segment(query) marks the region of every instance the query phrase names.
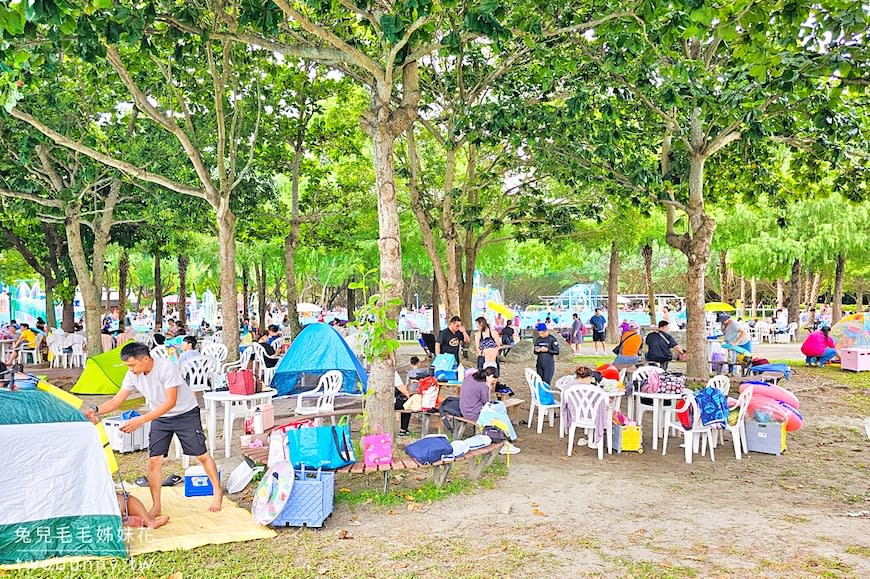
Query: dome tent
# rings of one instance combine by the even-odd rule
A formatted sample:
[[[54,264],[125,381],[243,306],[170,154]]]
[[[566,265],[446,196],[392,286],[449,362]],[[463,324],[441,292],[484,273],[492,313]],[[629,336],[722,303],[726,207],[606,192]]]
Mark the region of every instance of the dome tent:
[[[333,327],[323,323],[314,323],[305,327],[293,341],[289,349],[277,367],[271,385],[281,395],[297,394],[303,390],[301,379],[303,375],[320,376],[331,370],[340,370],[343,376],[342,392],[353,394],[365,393],[367,384],[367,375],[360,362],[347,343]]]

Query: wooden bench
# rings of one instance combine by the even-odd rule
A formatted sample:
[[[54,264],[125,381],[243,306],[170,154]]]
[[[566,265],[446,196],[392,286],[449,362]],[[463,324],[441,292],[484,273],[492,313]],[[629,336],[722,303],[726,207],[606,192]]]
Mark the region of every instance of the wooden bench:
[[[483,472],[494,460],[504,443],[498,442],[483,448],[473,450],[460,457],[436,462],[430,465],[420,464],[409,456],[394,454],[392,464],[379,466],[372,468],[367,468],[362,458],[358,456],[358,462],[336,470],[336,472],[343,472],[353,474],[364,474],[377,471],[383,473],[383,493],[389,491],[389,479],[393,472],[415,470],[431,466],[433,470],[433,484],[440,489],[445,483],[455,463],[467,462],[467,477],[471,480],[477,480]],[[258,463],[266,464],[269,452],[268,444],[255,449],[247,448],[243,449],[243,455]]]
[[[477,480],[488,466],[492,463],[504,444],[503,442],[497,442],[476,450],[472,450],[462,456],[436,462],[429,465],[422,464],[407,456],[393,456],[393,463],[389,465],[382,465],[372,468],[367,468],[364,462],[360,460],[352,465],[337,469],[336,472],[344,472],[352,474],[364,474],[377,471],[383,473],[383,492],[386,493],[389,489],[389,480],[392,473],[404,470],[415,470],[432,466],[433,484],[439,489],[445,484],[454,464],[462,462],[467,463],[467,476],[469,480]]]
[[[438,426],[438,433],[443,433],[439,411],[411,411],[403,410],[401,411],[396,411],[404,414],[419,415],[421,422],[421,436],[427,436],[432,418],[434,417]],[[513,423],[519,424],[519,412],[520,406],[526,402],[524,399],[514,398],[510,398],[503,401],[509,417]],[[463,423],[477,424],[473,421],[461,417],[452,417]],[[457,434],[455,438],[462,437]],[[460,427],[464,429],[464,424]]]

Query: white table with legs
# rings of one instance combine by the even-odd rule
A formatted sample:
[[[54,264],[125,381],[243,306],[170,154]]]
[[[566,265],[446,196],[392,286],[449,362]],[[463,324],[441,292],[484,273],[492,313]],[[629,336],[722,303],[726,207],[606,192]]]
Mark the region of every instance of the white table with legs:
[[[242,395],[232,394],[228,391],[203,392],[203,398],[208,407],[208,423],[207,421],[209,450],[214,456],[216,440],[217,407],[219,402],[223,405],[224,413],[223,432],[225,447],[225,457],[229,457],[231,453],[233,414],[233,407],[244,406],[249,412],[256,406],[269,403],[278,392],[274,389],[266,389],[261,392],[250,395]]]
[[[682,398],[684,394],[666,393],[660,393],[650,394],[637,391],[632,395],[636,398],[647,398],[653,400],[653,426],[652,449],[657,451],[658,439],[663,432],[662,424],[664,405],[664,401],[669,400],[676,402]],[[636,400],[634,406],[634,414],[638,414],[637,409],[640,400]],[[630,417],[634,420],[634,416]]]

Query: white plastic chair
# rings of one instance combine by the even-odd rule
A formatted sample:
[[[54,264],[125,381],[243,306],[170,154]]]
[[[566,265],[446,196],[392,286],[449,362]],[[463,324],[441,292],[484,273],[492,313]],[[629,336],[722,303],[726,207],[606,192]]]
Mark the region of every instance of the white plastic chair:
[[[65,342],[65,347],[71,348],[71,352],[68,356],[69,366],[73,368],[79,367],[84,368],[86,361],[86,354],[84,350],[86,340],[84,336],[77,334],[67,334]]]
[[[700,438],[701,446],[701,455],[705,456],[708,444],[709,446],[711,461],[715,461],[714,449],[715,436],[712,427],[701,424],[701,414],[693,394],[687,394],[685,398],[687,402],[678,412],[675,407],[670,408],[665,411],[665,428],[662,454],[666,455],[669,435],[672,429],[684,434],[685,460],[687,464],[692,463],[696,440],[696,436]],[[688,411],[692,412],[693,420],[691,429],[685,430],[678,418],[677,414],[683,414]]]
[[[35,348],[23,347],[19,352],[20,359],[19,360],[22,364],[26,363],[24,359],[30,358],[32,364],[38,364],[42,362],[42,358],[41,349],[42,343],[45,338],[45,334],[38,333],[36,337],[36,344]]]
[[[663,371],[660,367],[654,366],[641,366],[632,372],[632,392],[634,392],[634,384],[640,385],[651,373],[662,373]],[[655,407],[653,403],[644,403],[640,397],[633,396],[634,400],[634,411],[635,419],[638,425],[642,425],[643,413],[648,412],[654,411]],[[659,424],[663,424],[660,420]]]
[[[729,377],[722,375],[716,375],[709,379],[706,386],[715,388],[721,392],[727,397],[729,393],[730,389],[730,381]]]
[[[569,385],[575,381],[575,377],[571,375],[567,375],[560,378],[556,380],[553,386],[555,390],[561,392]]]
[[[734,426],[730,425],[726,420],[726,429],[731,433],[736,459],[741,461],[741,449],[744,454],[748,454],[747,441],[745,430],[745,417],[748,410],[748,406],[753,393],[754,385],[748,385],[746,389],[741,393],[738,399],[737,408],[739,409],[738,418]]]
[[[68,368],[68,357],[65,351],[65,338],[63,334],[51,333],[46,339],[48,349],[52,356],[50,367],[55,368]]]
[[[343,376],[341,372],[337,370],[332,370],[322,375],[316,388],[311,391],[300,393],[297,397],[295,413],[301,415],[305,415],[318,414],[326,412],[335,412],[334,404],[335,398],[342,386],[343,380]],[[315,404],[312,406],[304,406],[305,399],[315,399]],[[332,416],[332,423],[335,424],[335,420]]]
[[[206,344],[202,347],[201,351],[204,356],[209,356],[216,360],[219,364],[223,364],[226,360],[228,352],[227,347],[221,343],[214,342]]]
[[[150,350],[150,356],[153,358],[160,358],[167,359],[171,356],[169,356],[168,348],[164,345],[161,344],[156,346]]]
[[[578,384],[567,388],[563,395],[566,411],[570,411],[571,417],[570,423],[564,424],[564,417],[560,415],[560,437],[564,437],[567,430],[568,436],[567,456],[572,456],[576,428],[585,428],[590,447],[597,446],[593,441],[593,433],[599,421],[603,421],[609,450],[612,450],[612,436],[611,421],[608,415],[608,397],[601,388],[593,385]],[[603,460],[605,436],[597,442],[598,460]],[[602,412],[605,416],[601,417]]]
[[[796,336],[798,325],[796,322],[791,322],[788,326],[788,330],[786,335],[789,343],[796,341]]]
[[[554,395],[554,400],[557,393],[553,390],[545,387],[542,379],[533,369],[525,368],[525,377],[530,388],[531,396],[530,411],[527,425],[530,429],[536,408],[538,412],[538,419],[537,432],[539,435],[542,431],[545,413],[549,418],[549,426],[552,428],[554,424],[555,410],[561,407],[561,404],[557,401],[552,404],[542,404],[539,395],[541,389]]]
[[[181,369],[182,376],[185,378],[192,391],[197,392],[209,391],[211,388],[211,380],[217,366],[216,362],[212,357],[201,355],[185,361]]]

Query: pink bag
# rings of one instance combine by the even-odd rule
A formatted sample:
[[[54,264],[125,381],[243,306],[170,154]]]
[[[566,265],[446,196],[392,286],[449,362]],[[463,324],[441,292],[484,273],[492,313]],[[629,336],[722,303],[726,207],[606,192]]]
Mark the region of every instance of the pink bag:
[[[392,463],[392,435],[382,433],[380,434],[373,434],[362,437],[362,446],[365,464],[366,468],[375,468],[381,465],[387,465]]]
[[[659,393],[661,390],[661,378],[658,372],[650,372],[650,374],[648,375],[646,383],[641,386],[641,392],[651,394]]]
[[[251,370],[244,369],[233,372],[227,372],[227,382],[230,394],[243,395],[251,395],[255,393],[255,389],[253,373]]]

